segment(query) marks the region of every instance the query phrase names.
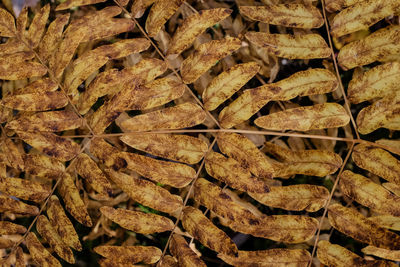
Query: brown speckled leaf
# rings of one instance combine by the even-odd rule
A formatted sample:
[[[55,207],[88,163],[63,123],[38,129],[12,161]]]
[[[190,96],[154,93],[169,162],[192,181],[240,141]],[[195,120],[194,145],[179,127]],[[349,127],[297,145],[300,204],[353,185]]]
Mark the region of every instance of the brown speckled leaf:
[[[263,152],[273,156],[275,158],[281,162],[275,162],[273,165],[275,172],[275,176],[280,177],[284,177],[296,174],[310,175],[314,176],[323,177],[329,174],[333,174],[339,169],[343,162],[341,157],[337,154],[326,150],[300,150],[294,151],[275,144],[270,142],[264,143]]]
[[[169,249],[172,255],[177,258],[178,262],[178,265],[182,267],[194,267],[192,266],[201,267],[205,267],[207,266],[200,258],[189,246],[185,239],[181,236],[176,234],[173,234],[169,245]]]
[[[17,133],[20,138],[33,147],[47,155],[55,158],[62,161],[68,161],[77,156],[80,150],[80,145],[71,139],[59,136],[49,132],[35,132],[37,133],[30,132],[26,132],[18,131]]]
[[[269,188],[267,184],[263,181],[251,175],[250,171],[242,167],[239,162],[232,158],[227,158],[223,155],[219,153],[215,152],[209,152],[206,156],[205,164],[205,168],[208,174],[216,179],[221,181],[233,188],[236,189],[247,192],[260,193],[265,193],[269,192]]]
[[[107,179],[105,175],[102,171],[97,165],[95,161],[86,154],[82,153],[76,159],[75,165],[75,169],[79,175],[85,179],[91,186],[94,190],[104,196],[112,196],[112,187],[110,183]]]
[[[158,59],[148,58],[150,59],[143,59],[133,66],[125,68],[119,71],[114,68],[100,73],[96,77],[79,97],[77,104],[78,111],[82,114],[86,114],[99,97],[109,94],[116,93],[125,89],[132,89],[132,85],[128,85],[125,83],[135,78],[142,82],[146,83],[150,82],[158,76],[162,74],[167,69],[167,65],[165,62]]]
[[[23,234],[25,233],[27,229],[24,226],[20,225],[7,221],[0,221],[0,235],[6,235],[19,234]]]
[[[380,29],[363,39],[349,43],[341,49],[338,55],[338,64],[345,70],[351,69],[360,66],[366,65],[382,59],[386,56],[398,54],[400,53],[400,26],[395,25]]]
[[[243,135],[234,133],[218,133],[217,140],[218,146],[221,152],[233,158],[239,162],[243,168],[247,169],[257,177],[262,178],[272,178],[274,170],[272,166],[268,161],[267,157],[260,151],[252,141]]]
[[[4,195],[0,195],[0,212],[10,212],[18,214],[31,215],[31,216],[38,215],[39,213],[39,209],[35,206],[29,205],[24,203],[24,202],[16,200],[10,197]]]
[[[380,128],[385,128],[393,130],[400,130],[399,116],[400,106],[400,91],[396,91],[375,102],[371,105],[364,108],[358,113],[356,121],[358,126],[359,133],[364,134],[368,134]]]
[[[344,234],[349,236],[361,242],[376,246],[382,248],[398,250],[400,249],[400,236],[386,229],[381,227],[369,220],[364,216],[360,213],[353,209],[344,207],[339,204],[332,204],[328,209],[328,216],[330,224],[336,229]]]
[[[223,72],[213,79],[204,91],[202,97],[204,103],[204,107],[208,110],[212,111],[229,98],[249,81],[253,77],[255,76],[260,69],[260,67],[257,63],[253,62],[238,64]]]
[[[386,17],[393,14],[398,10],[400,6],[400,2],[396,0],[367,0],[365,1],[361,1],[342,11],[334,17],[331,26],[331,34],[336,37],[342,36],[350,33],[365,29],[381,20]]]
[[[67,173],[64,173],[63,177],[60,177],[62,180],[59,186],[58,185],[58,190],[63,199],[66,208],[69,213],[80,223],[88,227],[92,226],[92,222],[87,210],[87,208],[81,197],[73,179],[71,175]]]
[[[203,123],[206,117],[206,114],[202,108],[196,104],[188,102],[172,107],[166,108],[159,110],[136,116],[122,122],[121,127],[126,131],[147,131],[151,130],[172,129],[177,129],[190,127]]]
[[[270,24],[296,28],[318,28],[322,26],[324,22],[322,15],[318,8],[312,6],[308,6],[301,4],[276,4],[278,5],[254,6],[240,6],[239,9],[241,14],[253,20],[259,21]]]
[[[16,131],[35,132],[57,132],[79,128],[83,125],[83,120],[73,111],[62,110],[58,111],[54,111],[35,113],[31,115],[22,116],[18,118],[7,123],[6,128],[11,129]]]
[[[152,37],[156,36],[166,22],[178,9],[182,4],[185,0],[157,0],[151,8],[146,20],[145,28],[148,34]]]
[[[313,106],[309,106],[289,109],[260,117],[255,120],[255,124],[260,127],[265,129],[281,131],[286,130],[307,131],[315,129],[335,128],[344,126],[348,124],[350,120],[350,118],[346,111],[341,105],[334,103],[327,103],[323,104],[318,104]]]
[[[311,260],[311,256],[309,252],[305,250],[301,249],[283,249],[274,249],[253,251],[249,251],[239,250],[238,257],[235,257],[223,254],[218,254],[218,257],[227,263],[234,266],[249,267],[259,266],[262,267],[282,267],[289,266],[298,267],[307,265]]]
[[[118,155],[125,160],[127,164],[126,168],[130,169],[147,178],[160,183],[165,184],[178,188],[182,188],[186,186],[194,179],[196,175],[196,171],[191,167],[184,164],[173,162],[159,160],[134,153],[122,152]]]
[[[321,36],[317,34],[289,35],[291,34],[272,34],[260,32],[247,32],[245,35],[248,40],[255,45],[266,49],[267,52],[276,56],[291,59],[303,59],[326,58],[331,55],[331,51],[329,47]]]
[[[6,10],[2,8],[0,10],[0,36],[5,37],[11,37],[15,36],[16,30],[14,19],[14,17]]]
[[[44,177],[57,180],[61,174],[65,172],[65,167],[63,163],[56,159],[39,154],[24,154],[23,157],[26,172],[35,176]]]
[[[62,2],[57,6],[55,10],[57,11],[69,9],[75,7],[90,5],[98,3],[104,2],[107,0],[68,0],[64,2]]]
[[[382,186],[363,176],[347,170],[341,174],[340,185],[341,192],[361,204],[379,213],[383,214],[387,214],[395,216],[400,216],[400,208],[396,203],[400,203],[400,197],[396,196]]]
[[[227,234],[218,228],[199,210],[189,206],[183,209],[182,224],[185,230],[190,234],[197,240],[205,246],[219,253],[233,256],[237,255],[238,251],[235,243],[231,240]]]
[[[136,134],[132,135],[125,135],[120,137],[121,141],[134,148],[148,153],[157,156],[189,164],[194,164],[199,162],[203,157],[208,148],[207,144],[200,139],[188,135],[166,134]]]
[[[23,94],[14,95],[6,96],[1,100],[0,104],[6,107],[18,110],[27,111],[44,111],[61,108],[65,107],[68,103],[68,100],[63,92],[59,91],[47,91],[45,92],[35,92]]]
[[[110,246],[104,245],[106,246],[99,246],[94,248],[94,251],[104,257],[120,264],[132,264],[136,263],[141,262],[148,264],[152,264],[157,262],[160,258],[163,252],[159,248],[152,246]]]
[[[169,191],[146,180],[136,177],[138,176],[129,175],[109,169],[106,172],[113,182],[132,198],[134,200],[141,204],[163,212],[169,213],[173,213],[182,207],[183,203],[182,198],[178,196],[170,193]],[[135,188],[141,188],[141,190],[135,190]]]
[[[50,254],[50,253],[40,242],[37,237],[34,233],[31,232],[27,235],[26,240],[26,245],[34,261],[38,266],[47,267],[60,267],[62,266],[58,260]]]
[[[38,182],[25,179],[8,177],[0,177],[0,192],[1,192],[7,195],[27,200],[34,201],[32,202],[40,203],[46,199],[51,192],[51,188]]]
[[[50,246],[57,254],[59,256],[68,262],[68,263],[73,264],[75,263],[74,255],[73,254],[69,247],[63,242],[61,238],[57,233],[56,231],[50,223],[48,219],[44,215],[40,215],[38,218],[36,225],[36,228],[38,232]]]
[[[122,227],[129,230],[137,233],[146,234],[150,234],[168,231],[172,230],[175,224],[169,219],[165,217],[159,215],[137,211],[128,210],[119,208],[115,209],[111,207],[104,206],[100,208],[101,213],[114,222],[118,224]]]
[[[367,260],[361,257],[347,249],[343,247],[329,242],[322,239],[318,244],[317,256],[321,263],[327,266],[347,267],[348,266],[374,266],[389,267],[396,266],[394,263],[382,261],[374,260]]]
[[[305,210],[309,212],[314,212],[320,210],[325,204],[329,197],[329,192],[326,188],[322,186],[303,184],[297,184],[299,185],[277,186],[270,186],[270,192],[266,193],[259,194],[255,193],[249,193],[250,196],[259,202],[267,206],[288,210],[292,210],[296,211]]]
[[[241,40],[237,38],[231,37],[227,37],[220,40],[213,40],[209,42],[202,44],[190,55],[183,61],[180,68],[180,72],[182,77],[183,82],[187,84],[195,82],[199,77],[209,69],[216,64],[217,61],[231,54],[237,50],[241,47]]]
[[[362,144],[359,144],[353,148],[352,158],[356,165],[373,173],[396,185],[400,185],[400,161],[398,160],[388,152],[380,148]]]
[[[192,15],[188,17],[183,21],[181,25],[175,32],[168,49],[168,54],[178,54],[190,47],[198,35],[205,31],[209,27],[210,27],[227,17],[231,14],[232,10],[223,8],[216,8],[214,9],[204,10],[198,13]]]
[[[250,211],[235,202],[228,194],[224,193],[220,187],[215,184],[210,182],[203,178],[196,179],[194,186],[194,199],[202,205],[224,218],[233,221],[244,224],[259,224],[259,218]]]
[[[47,209],[47,214],[49,218],[50,222],[58,234],[65,244],[75,249],[75,250],[82,251],[82,246],[79,240],[79,238],[71,222],[68,218],[63,209],[57,196],[53,195],[49,201],[49,205]]]
[[[389,95],[397,90],[398,86],[398,77],[400,77],[400,62],[390,62],[385,64],[377,66],[363,73],[361,77],[356,77],[351,80],[348,87],[348,97],[351,102],[357,104],[365,101],[383,97]]]

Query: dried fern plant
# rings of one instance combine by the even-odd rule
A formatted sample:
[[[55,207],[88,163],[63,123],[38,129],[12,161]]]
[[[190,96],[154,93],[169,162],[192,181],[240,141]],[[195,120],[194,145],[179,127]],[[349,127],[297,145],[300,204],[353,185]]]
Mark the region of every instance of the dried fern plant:
[[[399,22],[400,0],[281,0],[191,1],[173,0],[68,0],[25,8],[16,17],[5,0],[0,11],[1,146],[0,161],[0,248],[2,266],[197,266],[396,266],[400,256],[400,183],[400,144],[398,140],[400,127],[400,27]]]

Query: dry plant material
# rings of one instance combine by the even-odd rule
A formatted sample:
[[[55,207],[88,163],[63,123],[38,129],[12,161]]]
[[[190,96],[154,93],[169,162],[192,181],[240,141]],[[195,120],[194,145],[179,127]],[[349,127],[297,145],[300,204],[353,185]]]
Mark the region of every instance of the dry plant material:
[[[318,9],[312,6],[308,6],[300,4],[277,4],[279,5],[261,6],[241,6],[239,7],[241,14],[253,20],[259,21],[275,25],[280,25],[288,27],[301,28],[318,28],[322,26],[324,22],[322,15]]]
[[[394,266],[400,258],[400,238],[394,231],[400,231],[400,211],[397,207],[400,195],[400,143],[398,137],[400,50],[399,2],[392,0],[261,1],[105,0],[69,0],[24,8],[14,14],[0,7],[0,224],[0,266],[58,266],[84,262],[81,251],[91,259],[99,258],[98,262],[83,263],[104,266],[134,266],[142,264],[158,266],[207,266],[229,264],[235,266],[307,266],[317,262],[329,266]],[[353,238],[368,247],[354,246]],[[348,203],[349,199],[353,202],[346,207],[333,203]],[[254,244],[250,251],[244,244]],[[2,5],[11,10],[9,3]]]

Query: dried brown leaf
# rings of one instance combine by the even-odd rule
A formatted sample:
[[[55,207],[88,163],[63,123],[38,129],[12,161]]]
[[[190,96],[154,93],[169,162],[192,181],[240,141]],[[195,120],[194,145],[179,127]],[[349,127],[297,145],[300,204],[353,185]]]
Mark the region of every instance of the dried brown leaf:
[[[206,265],[200,258],[189,246],[186,241],[182,236],[175,234],[173,234],[169,246],[170,251],[173,256],[177,258],[178,262],[178,265],[184,267],[191,267],[195,266],[200,267],[206,267]]]
[[[51,224],[57,232],[65,244],[75,249],[75,250],[82,251],[82,246],[79,240],[79,238],[71,222],[68,218],[64,211],[63,207],[61,205],[57,196],[53,195],[49,201],[49,205],[47,209],[47,214],[49,218]]]
[[[24,170],[25,169],[24,158],[23,160],[24,155],[22,152],[14,142],[10,139],[9,138],[5,138],[1,143],[1,148],[3,152],[5,155],[5,160],[6,158],[5,164],[6,164],[12,167],[20,170]]]
[[[243,135],[238,134],[234,133],[218,133],[217,140],[218,146],[221,152],[233,158],[239,162],[243,168],[247,169],[257,177],[264,178],[272,178],[274,170],[272,166],[269,162],[267,158],[256,146],[252,141]]]
[[[196,104],[188,102],[172,107],[166,108],[159,110],[136,116],[122,122],[121,127],[128,131],[147,131],[151,130],[172,129],[177,129],[190,127],[203,123],[206,117],[206,114],[202,108]]]
[[[18,118],[7,123],[6,128],[11,129],[16,131],[35,132],[58,132],[66,130],[75,129],[81,127],[83,123],[82,119],[73,111],[63,110],[58,111],[42,112],[24,116]]]
[[[58,43],[62,38],[63,29],[68,22],[70,17],[69,13],[57,17],[53,22],[51,22],[42,40],[39,45],[39,55],[43,63],[48,63],[50,59],[54,54],[54,53],[57,48]]]
[[[145,28],[150,37],[155,37],[162,27],[166,22],[178,9],[182,4],[184,0],[160,0],[155,2],[151,8],[147,17],[146,22]]]
[[[204,106],[206,109],[211,111],[215,109],[226,100],[228,99],[236,92],[248,82],[251,78],[255,76],[260,69],[260,67],[257,63],[253,62],[238,64],[223,72],[213,79],[204,91],[202,97],[204,104]]]
[[[157,156],[189,164],[193,164],[197,163],[201,160],[208,149],[207,143],[198,138],[187,135],[167,134],[136,134],[132,135],[125,135],[120,137],[121,141],[134,148],[148,153]]]
[[[400,261],[400,251],[396,250],[389,250],[372,246],[368,246],[364,248],[363,247],[362,252],[366,254],[371,255],[382,258],[395,261]],[[398,266],[394,263],[389,263],[393,266]]]
[[[49,132],[35,132],[37,133],[30,132],[26,132],[18,131],[17,133],[20,138],[33,147],[47,155],[55,158],[62,161],[68,161],[77,156],[80,150],[80,145],[75,142],[71,139],[59,136]]]
[[[0,177],[0,191],[5,194],[11,196],[23,199],[32,201],[38,203],[40,203],[46,199],[51,192],[51,188],[38,182],[33,181],[25,179],[18,178],[4,177]]]
[[[361,175],[352,172],[347,170],[341,174],[340,184],[340,188],[343,193],[354,200],[363,205],[379,213],[387,214],[395,216],[400,216],[400,208],[395,204],[400,201],[400,197],[396,196],[390,192],[380,185],[373,182],[369,179]]]
[[[131,12],[135,18],[140,18],[144,13],[148,6],[152,5],[157,0],[134,0],[131,8]]]
[[[321,36],[317,34],[292,35],[288,34],[272,34],[260,32],[250,32],[245,33],[246,38],[252,43],[260,47],[265,48],[268,53],[281,57],[291,59],[303,59],[326,58],[331,55],[331,51],[329,47]]]
[[[196,175],[196,171],[191,167],[184,164],[166,161],[159,160],[133,153],[126,152],[122,152],[118,155],[125,160],[127,164],[126,168],[136,171],[139,174],[154,181],[172,186],[178,188],[182,188],[186,186],[194,179]]]
[[[226,128],[230,128],[247,120],[265,105],[272,99],[274,94],[269,91],[262,90],[262,87],[257,87],[257,88],[245,90],[239,97],[228,106],[223,109],[220,113],[218,118],[220,123],[222,127]]]
[[[77,87],[95,71],[112,59],[122,58],[134,53],[138,53],[149,48],[150,42],[144,38],[136,38],[134,39],[126,39],[113,43],[114,44],[100,46],[92,50],[86,52],[74,61],[73,61],[65,75],[64,82],[67,94],[73,98],[78,97],[79,92]]]
[[[58,260],[50,254],[50,253],[40,242],[35,234],[31,232],[29,232],[26,238],[26,245],[34,261],[38,266],[49,267],[57,267],[57,266],[61,267],[62,266]]]
[[[194,196],[195,200],[217,214],[224,218],[244,224],[258,223],[258,217],[248,210],[235,202],[233,200],[228,194],[224,193],[220,187],[210,182],[203,178],[196,179],[194,186]]]
[[[400,170],[400,162],[393,156],[388,152],[382,149],[367,145],[361,144],[354,147],[352,155],[353,160],[358,167],[365,169],[383,178],[388,181],[398,185],[400,185],[400,180],[399,176]]]
[[[237,258],[228,255],[220,254],[217,256],[227,263],[234,266],[251,267],[257,266],[258,267],[278,267],[289,266],[298,267],[307,265],[311,260],[311,256],[309,252],[305,250],[301,249],[279,249],[275,249],[252,251],[246,251],[240,250]]]
[[[120,71],[116,69],[111,69],[98,74],[95,79],[81,95],[77,104],[78,111],[82,114],[87,113],[91,107],[97,100],[98,98],[108,94],[117,93],[126,87],[130,90],[132,89],[132,85],[126,83],[134,78],[145,83],[148,83],[167,70],[167,65],[164,61],[157,59],[150,58],[148,59],[143,59],[133,66],[124,69]]]
[[[87,211],[87,208],[80,196],[79,191],[76,186],[73,178],[68,173],[64,173],[63,177],[60,177],[62,180],[58,189],[58,190],[64,201],[66,210],[80,223],[88,227],[92,226],[92,222],[90,217]]]
[[[281,131],[286,130],[308,131],[309,130],[316,129],[335,128],[344,126],[348,124],[350,120],[350,118],[346,111],[341,105],[334,103],[326,103],[324,104],[320,104],[304,107],[294,108],[260,117],[254,121],[256,125],[262,128]]]
[[[326,0],[325,6],[328,11],[331,12],[338,11],[346,7],[348,7],[358,3],[358,0]]]
[[[76,158],[75,169],[78,174],[86,180],[91,185],[94,190],[104,196],[112,196],[112,189],[111,185],[102,171],[97,165],[87,154],[82,153]]]
[[[374,216],[367,218],[371,221],[377,224],[382,227],[393,230],[398,231],[400,231],[400,217],[397,217],[389,215],[377,215],[379,216]]]
[[[39,214],[39,209],[35,206],[30,205],[26,204],[21,201],[16,200],[10,197],[4,195],[0,195],[0,212],[10,212],[18,214],[23,214],[30,215],[34,216]]]
[[[369,220],[360,213],[353,209],[344,207],[339,204],[333,204],[328,209],[328,216],[330,224],[336,229],[341,232],[361,242],[376,246],[381,248],[392,249],[400,249],[400,236],[386,229],[381,227]]]
[[[58,255],[63,259],[69,263],[74,264],[75,262],[74,256],[71,250],[70,249],[62,240],[48,220],[44,215],[40,215],[38,218],[36,225],[36,228],[38,232],[43,238],[57,254]]]
[[[46,91],[46,92],[24,93],[26,94],[12,95],[3,97],[0,104],[6,107],[13,109],[25,111],[45,111],[55,109],[63,108],[68,104],[68,100],[64,93],[60,91]]]
[[[357,116],[358,131],[362,134],[368,134],[374,131],[379,128],[385,128],[393,130],[400,130],[399,117],[399,111],[400,107],[399,103],[400,99],[400,93],[397,91],[393,93],[373,103],[373,104],[362,109]]]
[[[361,30],[366,29],[386,17],[395,13],[399,9],[400,5],[399,1],[393,0],[367,0],[365,1],[361,1],[342,11],[334,17],[331,26],[331,34],[336,37],[342,36],[351,33]]]
[[[219,153],[215,152],[210,152],[206,155],[205,164],[205,168],[208,174],[213,177],[225,183],[231,187],[239,190],[247,192],[260,193],[265,193],[269,192],[269,188],[267,184],[261,180],[256,177],[252,176],[249,170],[245,169],[241,166],[239,162],[232,158],[227,158],[223,155]]]
[[[30,52],[22,52],[13,54],[3,55],[0,59],[0,79],[9,80],[20,80],[22,79],[36,77],[45,75],[47,72],[47,68],[38,62],[32,61],[34,54]]]
[[[335,244],[331,244],[329,241],[321,240],[318,244],[317,256],[321,263],[328,266],[342,267],[353,266],[379,266],[384,267],[395,266],[388,262],[381,261],[375,260],[366,260],[358,255],[343,247]]]
[[[145,110],[160,106],[165,104],[180,97],[184,94],[185,90],[185,85],[181,82],[180,82],[168,77],[155,80],[139,87],[133,93],[130,109],[137,110]]]
[[[231,37],[227,37],[220,40],[213,40],[209,42],[202,44],[190,55],[183,61],[180,68],[180,72],[182,77],[183,82],[187,84],[195,82],[199,77],[209,69],[217,63],[215,62],[231,54],[237,50],[241,47],[241,40],[237,38]]]
[[[66,0],[65,2],[61,2],[56,8],[55,10],[57,11],[69,9],[75,7],[83,6],[87,5],[91,5],[107,1],[105,0]]]
[[[303,184],[293,185],[279,187],[275,186],[270,187],[270,192],[261,194],[255,193],[249,193],[250,196],[259,202],[270,207],[279,208],[287,210],[292,210],[296,211],[305,210],[309,212],[313,212],[317,211],[322,208],[325,204],[329,197],[329,191],[325,187],[313,185]]]
[[[58,179],[58,177],[64,173],[65,169],[64,164],[60,161],[56,159],[52,158],[39,154],[24,154],[23,157],[26,172],[35,176],[44,177],[52,179]]]
[[[0,235],[6,235],[19,234],[23,234],[25,233],[27,229],[24,226],[20,225],[7,221],[0,221]]]
[[[46,29],[45,27],[48,20],[49,15],[50,11],[50,4],[47,4],[38,11],[35,15],[31,23],[27,33],[26,36],[27,41],[29,45],[32,49],[37,47],[39,44]]]
[[[122,227],[129,230],[137,233],[146,234],[150,234],[168,231],[172,230],[174,227],[174,223],[169,219],[165,217],[159,215],[137,211],[128,210],[119,208],[115,209],[111,207],[104,206],[100,208],[101,213],[114,222],[118,224]]]
[[[324,23],[322,15],[318,8],[311,6],[300,4],[276,4],[278,5],[256,6],[240,6],[239,9],[241,14],[246,16],[253,20],[259,21],[270,24],[296,28],[317,28],[321,27]]]
[[[15,36],[16,32],[15,21],[14,23],[14,18],[9,12],[2,8],[0,10],[0,36],[5,37],[11,37]]]
[[[157,262],[160,258],[163,252],[158,248],[153,246],[110,246],[104,245],[106,246],[99,246],[94,248],[94,251],[104,257],[120,264],[132,264],[136,263],[141,262],[148,264],[153,264]]]
[[[172,214],[177,210],[182,207],[183,203],[181,197],[172,194],[167,190],[148,181],[144,180],[132,175],[129,175],[109,169],[106,172],[113,182],[132,198],[134,200],[141,204],[152,208],[164,212]],[[141,188],[141,190],[134,190],[134,188]]]
[[[218,228],[199,210],[189,206],[183,209],[182,224],[185,230],[190,234],[197,240],[205,246],[219,253],[233,256],[237,255],[238,251],[235,243],[231,240],[227,234]]]
[[[356,77],[351,80],[348,87],[348,97],[351,102],[356,104],[360,103],[364,101],[371,100],[378,98],[384,97],[394,92],[398,89],[398,78],[400,75],[400,62],[391,62],[381,65],[377,66],[363,73],[361,77]]]
[[[341,67],[345,70],[351,69],[356,67],[366,65],[378,61],[386,56],[392,55],[400,53],[400,26],[390,26],[378,30],[373,33],[365,38],[364,39],[352,42],[344,46],[340,51],[338,55],[338,62]]]
[[[227,17],[231,14],[232,10],[223,8],[214,8],[216,9],[203,10],[186,18],[178,28],[173,36],[167,53],[170,55],[173,54],[179,54],[186,49],[191,46],[195,39],[199,35],[207,29]]]

